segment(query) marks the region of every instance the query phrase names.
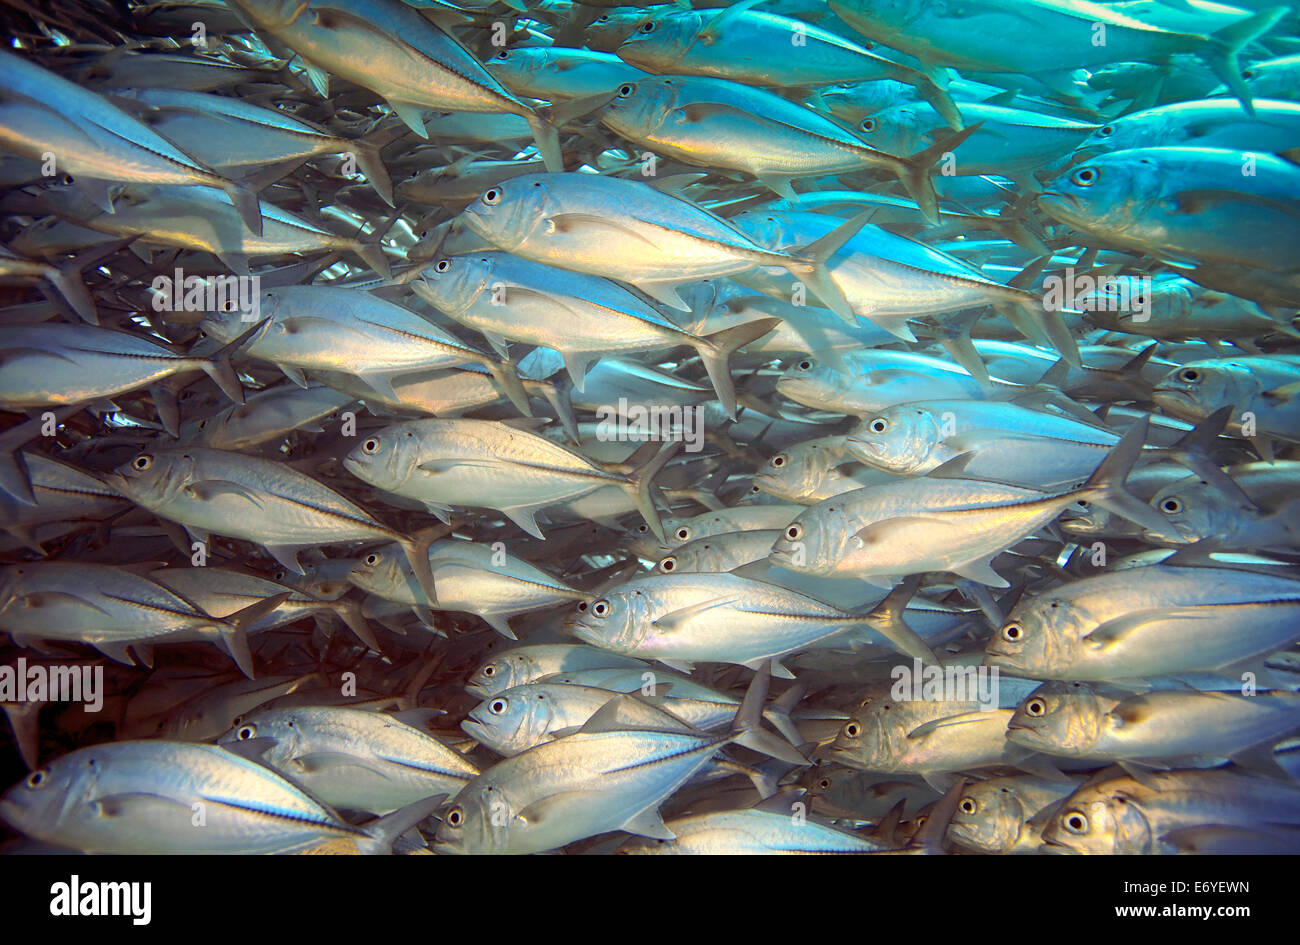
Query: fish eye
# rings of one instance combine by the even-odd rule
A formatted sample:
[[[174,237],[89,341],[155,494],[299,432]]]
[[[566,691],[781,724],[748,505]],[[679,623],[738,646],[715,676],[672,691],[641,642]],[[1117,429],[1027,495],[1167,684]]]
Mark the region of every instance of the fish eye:
[[[373,566],[377,564],[379,560],[378,554],[372,553],[364,559],[366,565]]]
[[[1024,629],[1020,624],[1012,622],[1007,624],[1003,627],[1001,632],[1004,639],[1010,642],[1016,642],[1022,639],[1024,635]]]
[[[674,571],[676,568],[676,559],[672,556],[668,556],[661,560],[659,564],[661,571],[668,573]]]
[[[494,715],[501,715],[508,709],[508,700],[503,698],[499,698],[492,701],[489,705],[489,711]]]
[[[509,55],[510,50],[502,50],[497,56],[496,58],[502,60],[507,59]]]
[[[966,814],[973,815],[978,812],[978,803],[973,797],[966,797],[961,800],[959,806],[961,811]]]
[[[814,362],[808,358],[798,363],[797,367],[801,371],[809,371],[814,367]]]
[[[648,532],[649,529],[647,524],[642,524],[638,526],[637,531],[643,534]]]
[[[865,132],[873,132],[877,126],[877,121],[873,118],[864,118],[860,124],[861,130]]]
[[[796,541],[800,539],[802,535],[802,527],[797,523],[792,523],[786,530],[786,535],[789,540]]]
[[[1256,73],[1254,69],[1249,68],[1241,72],[1242,77],[1246,79],[1251,79],[1255,77]]]
[[[373,455],[378,452],[380,445],[379,439],[373,437],[366,440],[362,445],[362,449],[364,453]]]
[[[450,261],[446,259],[441,259],[434,266],[435,272],[444,273],[450,269],[451,265]]]
[[[1046,714],[1046,705],[1044,700],[1040,698],[1036,698],[1028,701],[1025,707],[1027,714],[1033,717],[1040,717]]]
[[[1202,378],[1199,370],[1192,368],[1187,368],[1179,372],[1179,378],[1184,381],[1191,383],[1196,383]]]
[[[1082,167],[1075,171],[1071,176],[1071,181],[1076,185],[1085,187],[1090,186],[1096,182],[1100,175],[1098,170],[1093,167]]]
[[[775,468],[781,468],[786,464],[787,458],[785,454],[779,454],[771,459],[771,465]]]
[[[603,617],[607,615],[610,609],[607,601],[603,600],[599,600],[590,606],[592,614],[597,617]]]
[[[144,454],[137,457],[132,463],[133,468],[139,471],[144,471],[149,469],[153,464],[153,457],[147,454]]]
[[[641,25],[640,32],[649,34],[655,30],[655,21],[649,20]]]
[[[1103,136],[1109,136],[1113,134],[1115,130],[1112,125],[1107,125],[1100,129],[1100,134]]]
[[[861,734],[861,725],[855,721],[849,721],[843,728],[843,733],[846,737],[855,738]]]
[[[37,788],[43,785],[48,779],[48,771],[45,769],[38,769],[30,774],[26,780],[26,785],[30,788]]]
[[[680,541],[686,541],[690,539],[692,533],[689,527],[684,526],[677,529],[675,533],[676,538]]]
[[[829,790],[831,786],[831,782],[829,778],[823,778],[818,781],[817,785],[819,789],[824,791]]]
[[[256,734],[256,727],[251,724],[245,724],[236,731],[236,740],[245,741],[253,738]]]
[[[1067,831],[1074,834],[1083,834],[1087,832],[1089,825],[1087,817],[1081,812],[1076,810],[1068,812],[1062,819],[1062,823]]]
[[[491,677],[495,675],[497,670],[495,664],[490,664],[483,668],[482,673],[485,677]]]
[[[491,188],[483,193],[482,198],[483,203],[487,205],[495,205],[499,203],[502,195],[500,188]]]
[[[882,417],[877,417],[870,422],[869,427],[870,431],[877,434],[883,434],[888,429],[889,425],[888,421]]]
[[[444,819],[444,823],[451,828],[460,828],[464,822],[464,815],[463,810],[459,807],[453,807],[447,814]]]
[[[1183,506],[1180,500],[1175,497],[1169,497],[1162,501],[1161,508],[1165,513],[1176,514],[1182,511]]]
[[[635,92],[635,85],[631,83],[625,83],[618,88],[617,93],[619,97],[629,97]]]

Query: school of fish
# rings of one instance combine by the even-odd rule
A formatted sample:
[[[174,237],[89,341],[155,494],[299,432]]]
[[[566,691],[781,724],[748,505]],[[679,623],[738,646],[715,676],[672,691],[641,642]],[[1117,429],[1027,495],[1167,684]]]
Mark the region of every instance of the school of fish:
[[[7,853],[624,854],[1300,853],[1300,3],[1247,0],[700,0],[621,5],[610,0],[13,0],[0,14],[0,699],[0,849]]]

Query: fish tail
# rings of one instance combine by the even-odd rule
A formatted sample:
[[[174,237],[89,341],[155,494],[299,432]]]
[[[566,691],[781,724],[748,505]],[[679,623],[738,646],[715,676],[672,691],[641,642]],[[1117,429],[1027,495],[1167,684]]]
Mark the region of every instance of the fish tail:
[[[1014,301],[994,304],[994,308],[1027,338],[1039,344],[1047,343],[1058,352],[1066,363],[1074,367],[1082,367],[1081,358],[1076,341],[1064,321],[1063,312],[1073,309],[1050,309],[1038,296],[1031,294],[1030,288],[1035,283],[1051,256],[1050,252],[1031,261],[1008,284],[1011,289],[1016,290]]]
[[[225,618],[215,622],[216,629],[224,646],[241,671],[251,680],[255,677],[247,633],[249,627],[257,621],[277,608],[292,595],[293,591],[285,591],[244,608]]]
[[[849,325],[857,327],[857,319],[841,289],[834,281],[827,265],[828,260],[843,247],[845,243],[860,231],[872,215],[872,211],[863,211],[812,243],[795,251],[792,255],[794,261],[785,263],[790,272],[809,286],[818,299]]]
[[[1248,115],[1255,115],[1250,92],[1242,77],[1238,57],[1241,49],[1269,31],[1289,10],[1284,5],[1266,9],[1217,31],[1210,36],[1205,46],[1199,50],[1199,55],[1239,102]]]
[[[781,323],[780,318],[761,318],[710,334],[695,346],[726,415],[731,419],[736,419],[736,397],[729,359],[737,350],[769,333]]]
[[[253,235],[261,237],[263,231],[263,225],[259,199],[255,189],[247,181],[235,181],[231,180],[224,183],[222,188],[225,192],[245,225]]]
[[[938,661],[932,649],[905,621],[904,614],[907,606],[919,587],[921,575],[910,575],[894,587],[886,597],[862,618],[869,626],[887,639],[899,650],[907,655],[934,663]]]
[[[770,662],[764,661],[755,674],[732,723],[731,741],[749,749],[793,764],[806,765],[807,761],[796,748],[780,736],[762,729],[761,724],[771,673]]]
[[[420,800],[392,812],[364,826],[361,835],[354,838],[358,851],[363,854],[379,855],[391,853],[394,844],[407,832],[429,817],[445,803],[447,795],[443,793]]]
[[[931,77],[923,75],[917,82],[916,86],[921,95],[935,110],[938,115],[953,129],[958,131],[964,129],[964,122],[960,112],[950,94],[946,89],[939,86]]]
[[[390,207],[395,207],[393,185],[380,153],[380,145],[373,141],[357,140],[350,143],[356,158],[357,165],[373,188]]]
[[[500,362],[484,357],[483,363],[501,389],[520,413],[527,417],[534,416],[531,404],[518,373],[517,361],[510,359]]]
[[[530,127],[540,155],[548,172],[559,173],[564,171],[563,158],[557,127],[552,121],[538,113],[534,112],[524,115]]]
[[[198,364],[232,401],[238,404],[245,403],[244,391],[238,377],[229,359],[233,353],[242,347],[267,325],[272,320],[268,318],[253,325],[232,341],[207,358],[199,359]]]
[[[396,536],[395,539],[403,550],[418,582],[428,598],[430,604],[436,606],[438,601],[436,593],[434,576],[429,558],[430,549],[434,541],[446,534],[448,530],[444,527],[436,527],[419,532],[413,537]]]
[[[978,122],[961,130],[946,136],[932,145],[906,158],[900,158],[899,177],[905,189],[929,222],[936,225],[939,221],[939,201],[931,176],[935,165],[953,151],[981,126],[982,122]]]
[[[1126,480],[1142,454],[1149,425],[1149,418],[1143,417],[1132,425],[1080,490],[1099,505],[1150,531],[1164,530],[1166,524],[1158,512],[1149,504],[1140,500],[1126,489]]]
[[[59,292],[79,317],[84,321],[93,325],[99,324],[93,300],[82,278],[81,267],[85,264],[84,260],[74,259],[59,267],[51,267],[48,278],[50,282]]]
[[[648,460],[629,473],[621,485],[633,500],[638,510],[654,534],[661,542],[665,540],[665,533],[651,491],[654,476],[673,458],[682,447],[682,441],[675,440],[665,444]]]
[[[339,618],[367,647],[378,653],[384,653],[363,615],[361,606],[357,601],[350,599],[340,599],[331,603],[330,608]]]

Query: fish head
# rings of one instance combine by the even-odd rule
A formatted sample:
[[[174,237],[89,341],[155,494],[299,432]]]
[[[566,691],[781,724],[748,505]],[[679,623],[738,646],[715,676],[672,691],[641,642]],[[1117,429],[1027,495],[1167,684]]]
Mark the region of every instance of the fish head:
[[[921,149],[934,142],[926,138],[926,132],[933,128],[945,126],[943,121],[928,105],[912,103],[893,106],[875,113],[856,118],[853,124],[854,135],[876,149],[893,153],[910,153]]]
[[[1004,778],[969,784],[958,802],[949,827],[949,837],[964,846],[985,853],[1002,853],[1014,847],[1032,812],[1026,810],[1023,801],[1012,784]]]
[[[598,17],[585,28],[583,42],[589,49],[602,52],[617,52],[620,46],[646,22],[652,18],[652,13],[648,9],[623,8],[610,10]]]
[[[455,797],[450,808],[445,812],[435,836],[434,849],[438,854],[486,854],[504,852],[507,848],[510,825],[514,815],[510,799],[502,789],[489,778],[481,776],[471,781]]]
[[[312,6],[299,0],[232,0],[231,6],[235,8],[244,20],[256,28],[271,30],[291,25]]]
[[[631,651],[650,630],[652,624],[648,603],[648,595],[639,588],[625,585],[611,590],[606,597],[578,602],[573,613],[564,623],[564,627],[585,643],[617,652]]]
[[[1112,120],[1093,131],[1076,149],[1075,155],[1084,158],[1104,153],[1158,145],[1167,131],[1148,116],[1131,116]]]
[[[1202,539],[1225,534],[1230,527],[1232,519],[1244,514],[1234,501],[1204,480],[1192,478],[1172,484],[1159,492],[1149,503],[1165,518],[1166,526],[1158,531],[1149,529],[1144,532],[1144,540],[1158,544],[1175,544],[1196,542]]]
[[[1102,155],[1074,166],[1047,183],[1038,197],[1038,203],[1048,214],[1060,222],[1086,230],[1109,228],[1118,233],[1131,228],[1132,220],[1145,212],[1148,206],[1163,194],[1165,171],[1155,159],[1142,152],[1125,151]]]
[[[485,700],[468,713],[468,717],[461,728],[473,738],[495,751],[505,755],[514,755],[547,740],[557,716],[549,688],[525,683],[507,690]]]
[[[1130,854],[1151,852],[1152,830],[1140,806],[1126,788],[1125,778],[1119,786],[1099,785],[1094,789],[1078,792],[1065,801],[1044,827],[1042,852],[1088,854]]]
[[[824,758],[857,769],[872,770],[885,764],[892,755],[887,744],[885,726],[880,723],[876,705],[857,710],[842,725],[833,742],[824,752]]]
[[[1051,682],[1039,687],[1017,706],[1008,724],[1008,739],[1014,743],[1038,750],[1049,752],[1053,749],[1084,750],[1096,741],[1105,715],[1094,688],[1083,682]]]
[[[676,65],[698,40],[705,46],[713,44],[710,33],[700,38],[704,25],[704,18],[694,11],[671,11],[666,13],[650,11],[614,52],[623,61],[649,72],[662,73],[674,71],[672,67]]]
[[[1004,671],[1022,673],[1032,678],[1038,673],[1052,671],[1055,667],[1072,660],[1078,642],[1088,630],[1084,616],[1067,601],[1048,594],[1030,603],[1018,605],[1000,629],[992,635],[986,645],[984,665],[1000,667]]]
[[[1223,405],[1245,402],[1254,392],[1254,382],[1247,367],[1231,360],[1215,361],[1193,361],[1165,376],[1155,387],[1153,397],[1158,406],[1181,418],[1198,419],[1212,413]]]
[[[777,381],[776,388],[781,395],[809,407],[834,410],[834,405],[842,400],[840,395],[849,389],[853,381],[847,374],[810,356],[792,362]]]
[[[771,563],[793,571],[818,574],[832,573],[841,555],[845,537],[849,534],[847,517],[842,505],[822,503],[803,513],[783,529],[779,538],[774,543],[768,559]]]
[[[526,653],[517,650],[505,652],[490,658],[480,665],[467,682],[466,687],[467,691],[482,698],[486,698],[500,693],[510,688],[528,683],[538,676],[540,669]]]
[[[613,131],[626,137],[637,138],[657,131],[677,102],[681,77],[649,76],[634,82],[625,82],[618,86],[613,97],[601,112],[601,121]]]
[[[93,801],[101,765],[94,753],[83,750],[74,752],[29,773],[0,797],[0,818],[21,833],[38,838],[54,838],[67,833],[71,822],[79,817],[79,808],[88,807]]]
[[[427,603],[425,595],[418,590],[418,583],[408,565],[403,552],[395,545],[376,549],[357,559],[348,575],[349,582],[367,592],[389,599],[405,599],[406,594],[413,591],[418,602]]]
[[[284,768],[310,750],[302,743],[305,736],[303,724],[292,711],[273,711],[257,713],[246,717],[236,717],[228,731],[218,738],[218,745],[231,746],[257,738],[273,740],[273,744],[260,755],[261,759],[275,768]]]
[[[546,47],[519,47],[512,49],[501,49],[489,59],[484,59],[484,65],[494,77],[513,92],[526,94],[525,89],[533,84],[539,73],[550,67],[556,56]]]
[[[195,478],[197,463],[192,453],[185,451],[170,452],[161,450],[143,452],[122,464],[105,476],[106,483],[123,495],[146,508],[155,508],[168,503]]]
[[[421,439],[411,423],[398,423],[370,434],[344,457],[342,465],[354,476],[378,488],[391,490],[399,487],[411,477],[421,460]]]
[[[495,269],[496,254],[461,256],[441,256],[423,270],[419,278],[412,283],[412,288],[420,298],[436,308],[451,314],[464,313],[477,300],[492,282]]]
[[[547,225],[547,219],[555,210],[548,183],[553,179],[564,175],[532,174],[508,179],[488,188],[466,207],[458,218],[470,231],[503,250],[512,251],[522,245],[536,230]]]
[[[929,461],[942,439],[940,424],[934,414],[928,410],[907,404],[889,408],[867,417],[845,440],[845,448],[852,456],[865,464],[891,472],[906,473],[917,471]]]

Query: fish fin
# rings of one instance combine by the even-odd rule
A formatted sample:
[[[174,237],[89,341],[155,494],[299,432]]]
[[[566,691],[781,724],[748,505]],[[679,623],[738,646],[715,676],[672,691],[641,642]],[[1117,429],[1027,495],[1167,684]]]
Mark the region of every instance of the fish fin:
[[[243,181],[228,181],[223,185],[223,189],[245,226],[254,236],[262,237],[263,225],[259,199],[254,189]]]
[[[32,609],[38,609],[61,602],[72,602],[79,606],[87,607],[108,617],[108,611],[88,599],[74,593],[55,591],[40,591],[22,595],[18,598],[23,608]]]
[[[271,321],[270,317],[252,325],[230,342],[224,345],[211,355],[200,361],[199,366],[218,386],[229,399],[238,404],[246,403],[242,385],[229,359],[252,340],[256,335],[265,330]]]
[[[966,468],[969,463],[976,455],[976,451],[965,451],[954,456],[925,473],[926,478],[949,479],[962,479],[969,478]]]
[[[536,538],[544,540],[544,536],[537,524],[535,514],[543,507],[533,506],[531,507],[518,507],[500,510],[504,515],[526,532]]]
[[[1003,588],[1012,586],[992,568],[989,560],[971,562],[949,570],[953,573],[988,586]]]
[[[112,641],[100,641],[94,645],[96,649],[115,661],[128,666],[133,666],[137,665],[135,661],[128,650],[129,644]]]
[[[410,537],[395,533],[393,537],[402,549],[421,588],[425,593],[431,605],[436,605],[438,601],[433,571],[429,556],[432,543],[447,536],[447,529],[440,526],[423,529]]]
[[[586,373],[592,363],[599,359],[599,355],[594,356],[590,353],[560,350],[561,356],[568,374],[574,386],[580,393],[584,391]]]
[[[265,616],[272,612],[293,595],[293,590],[287,590],[241,609],[220,621],[217,625],[219,636],[234,661],[247,678],[251,679],[255,678],[247,634],[248,628]]]
[[[1291,781],[1296,780],[1294,775],[1279,764],[1274,753],[1275,744],[1282,739],[1270,739],[1264,742],[1248,747],[1230,756],[1233,764],[1273,779]]]
[[[300,61],[304,67],[311,85],[322,98],[329,99],[329,75],[327,71],[305,60],[300,57]]]
[[[203,502],[209,502],[224,496],[235,496],[248,500],[260,509],[264,504],[257,493],[238,483],[225,480],[201,480],[185,487],[184,492],[193,498]]]
[[[497,632],[508,639],[513,640],[518,640],[517,636],[511,628],[506,618],[498,614],[482,613],[477,614]]]
[[[514,817],[530,825],[539,826],[543,824],[550,818],[562,817],[567,818],[572,817],[574,809],[584,804],[591,797],[587,791],[570,791],[551,794],[521,809]]]
[[[732,597],[715,598],[667,613],[651,621],[653,625],[669,633],[676,631],[685,623],[697,616],[719,607],[727,606],[736,602],[736,598]]]
[[[991,715],[987,712],[977,710],[928,721],[906,733],[908,739],[921,739],[942,728],[974,723],[988,720]]]
[[[11,451],[0,450],[0,490],[20,503],[33,507],[38,505],[31,485],[29,472],[21,450],[16,448]]]
[[[789,177],[780,177],[761,173],[758,178],[763,184],[783,199],[794,202],[798,200],[798,196],[793,188]]]
[[[735,420],[737,407],[734,385],[731,374],[729,359],[737,350],[775,330],[782,323],[780,318],[761,318],[715,332],[701,339],[695,346],[724,411],[728,418]]]
[[[1118,642],[1154,617],[1164,620],[1173,619],[1184,620],[1215,621],[1217,617],[1194,608],[1163,608],[1132,612],[1118,618],[1104,622],[1081,639],[1094,648],[1106,648]]]
[[[388,105],[397,116],[419,137],[428,140],[428,132],[424,125],[424,110],[419,106],[413,104],[395,100],[388,100]]]
[[[263,545],[266,551],[279,563],[288,570],[299,575],[306,575],[305,571],[299,562],[297,556],[298,547],[294,546],[270,545]]]
[[[657,805],[648,808],[631,817],[621,825],[620,829],[631,834],[662,840],[673,840],[677,837],[665,824],[657,809]]]
[[[691,308],[681,297],[677,290],[677,283],[652,283],[643,282],[635,284],[637,289],[666,306],[679,311],[690,312]]]
[[[694,664],[688,661],[660,658],[656,660],[669,668],[684,674],[691,674],[694,670]]]
[[[1275,6],[1246,17],[1212,34],[1206,44],[1197,53],[1240,103],[1247,114],[1253,117],[1255,113],[1249,89],[1242,78],[1238,55],[1243,48],[1270,30],[1289,10],[1284,6]]]

